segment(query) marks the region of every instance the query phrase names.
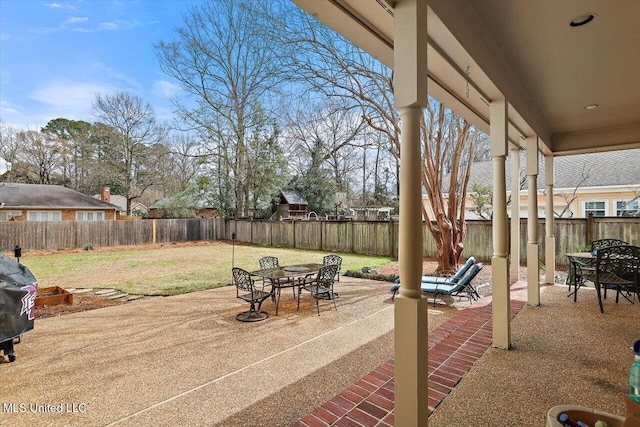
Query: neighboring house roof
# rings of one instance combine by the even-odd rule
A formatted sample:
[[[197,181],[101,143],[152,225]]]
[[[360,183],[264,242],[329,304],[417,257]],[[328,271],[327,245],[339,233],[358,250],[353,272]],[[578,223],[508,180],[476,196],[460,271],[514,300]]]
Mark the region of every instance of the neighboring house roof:
[[[62,186],[56,185],[30,184],[6,183],[0,183],[0,202],[4,204],[4,209],[11,208],[52,209],[111,209],[116,210],[119,208],[114,205]]]
[[[281,194],[287,204],[308,205],[308,201],[304,198],[300,192],[296,190],[281,190]]]
[[[615,151],[567,156],[559,156],[554,158],[554,188],[563,189],[581,187],[630,186],[640,186],[640,149]],[[469,187],[475,183],[493,186],[493,168],[492,161],[474,162],[471,168]],[[539,163],[537,185],[539,189],[545,188],[545,176],[544,157],[539,155]],[[507,159],[506,170],[507,189],[510,190],[511,180],[511,174],[510,159]],[[521,176],[524,176],[526,167],[526,154],[522,150],[520,162]],[[526,179],[523,188],[528,188]]]

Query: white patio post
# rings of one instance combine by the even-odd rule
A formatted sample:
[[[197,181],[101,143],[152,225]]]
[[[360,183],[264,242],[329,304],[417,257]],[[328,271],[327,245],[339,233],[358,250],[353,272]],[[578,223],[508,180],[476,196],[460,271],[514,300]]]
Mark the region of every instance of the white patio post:
[[[511,271],[511,281],[519,281],[520,244],[520,197],[519,193],[520,189],[520,162],[519,147],[514,145],[510,150],[511,156],[511,210],[511,247],[510,251]]]
[[[507,101],[503,98],[492,100],[490,107],[490,134],[491,154],[493,162],[493,240],[492,273],[492,302],[493,324],[493,346],[506,349],[510,349],[510,288],[508,250],[508,237],[507,230],[508,226],[506,208],[506,182],[505,163],[507,152],[508,130]]]
[[[395,426],[426,427],[428,422],[427,377],[427,299],[423,297],[420,287],[422,271],[423,243],[420,120],[427,102],[427,8],[425,0],[401,0],[396,3],[394,10],[394,53],[395,103],[401,118],[400,209],[399,232],[399,258],[401,285],[399,295],[395,300]]]
[[[556,266],[555,259],[556,245],[554,231],[554,202],[553,198],[554,184],[554,158],[551,154],[545,157],[545,174],[546,196],[545,231],[545,283],[552,284],[555,282],[555,272]]]
[[[527,257],[527,300],[529,305],[540,305],[540,288],[538,244],[538,214],[537,191],[538,161],[538,138],[534,136],[526,138],[526,167],[528,183],[528,218],[527,222],[528,226]]]

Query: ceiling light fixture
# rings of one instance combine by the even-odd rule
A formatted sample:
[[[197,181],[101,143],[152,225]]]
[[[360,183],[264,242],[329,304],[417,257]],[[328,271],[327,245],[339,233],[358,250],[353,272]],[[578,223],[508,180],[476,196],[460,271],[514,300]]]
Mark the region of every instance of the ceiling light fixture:
[[[597,15],[594,13],[588,13],[579,16],[570,21],[570,26],[573,27],[577,27],[582,26],[594,20]]]
[[[590,104],[583,107],[587,110],[594,110],[598,108],[599,106],[599,104]]]

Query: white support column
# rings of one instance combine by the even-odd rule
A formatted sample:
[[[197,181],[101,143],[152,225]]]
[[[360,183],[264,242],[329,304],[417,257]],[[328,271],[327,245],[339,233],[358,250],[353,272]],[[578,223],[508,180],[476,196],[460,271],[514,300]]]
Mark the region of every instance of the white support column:
[[[545,231],[545,282],[552,285],[555,281],[555,271],[556,267],[555,260],[556,245],[554,231],[554,204],[553,200],[554,182],[554,157],[551,155],[545,157],[545,174],[546,196]]]
[[[526,168],[528,183],[528,216],[527,225],[528,235],[527,246],[527,286],[528,304],[533,305],[540,305],[540,289],[539,264],[538,223],[537,181],[538,173],[538,137],[530,137],[526,139],[527,166]]]
[[[395,103],[401,117],[400,207],[399,236],[400,294],[395,300],[395,425],[423,427],[428,424],[427,345],[428,332],[427,315],[428,300],[422,296],[420,287],[422,271],[423,245],[420,120],[427,102],[427,6],[424,0],[399,0],[394,9],[394,55]]]
[[[515,282],[519,280],[520,248],[520,164],[520,160],[519,147],[515,146],[510,150],[511,156],[511,210],[511,246],[510,250],[511,272],[511,281]]]
[[[493,346],[507,349],[511,348],[510,325],[510,286],[509,271],[506,196],[506,178],[505,167],[507,151],[508,131],[507,99],[502,98],[493,100],[490,107],[490,132],[491,154],[493,162],[493,224],[492,288],[493,338]]]

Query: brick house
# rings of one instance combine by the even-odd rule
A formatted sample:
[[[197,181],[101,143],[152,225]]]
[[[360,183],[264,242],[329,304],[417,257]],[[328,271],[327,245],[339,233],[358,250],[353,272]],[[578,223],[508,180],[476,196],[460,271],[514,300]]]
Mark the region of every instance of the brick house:
[[[114,205],[59,185],[26,184],[12,183],[0,183],[0,221],[84,221],[115,220],[119,208]]]

